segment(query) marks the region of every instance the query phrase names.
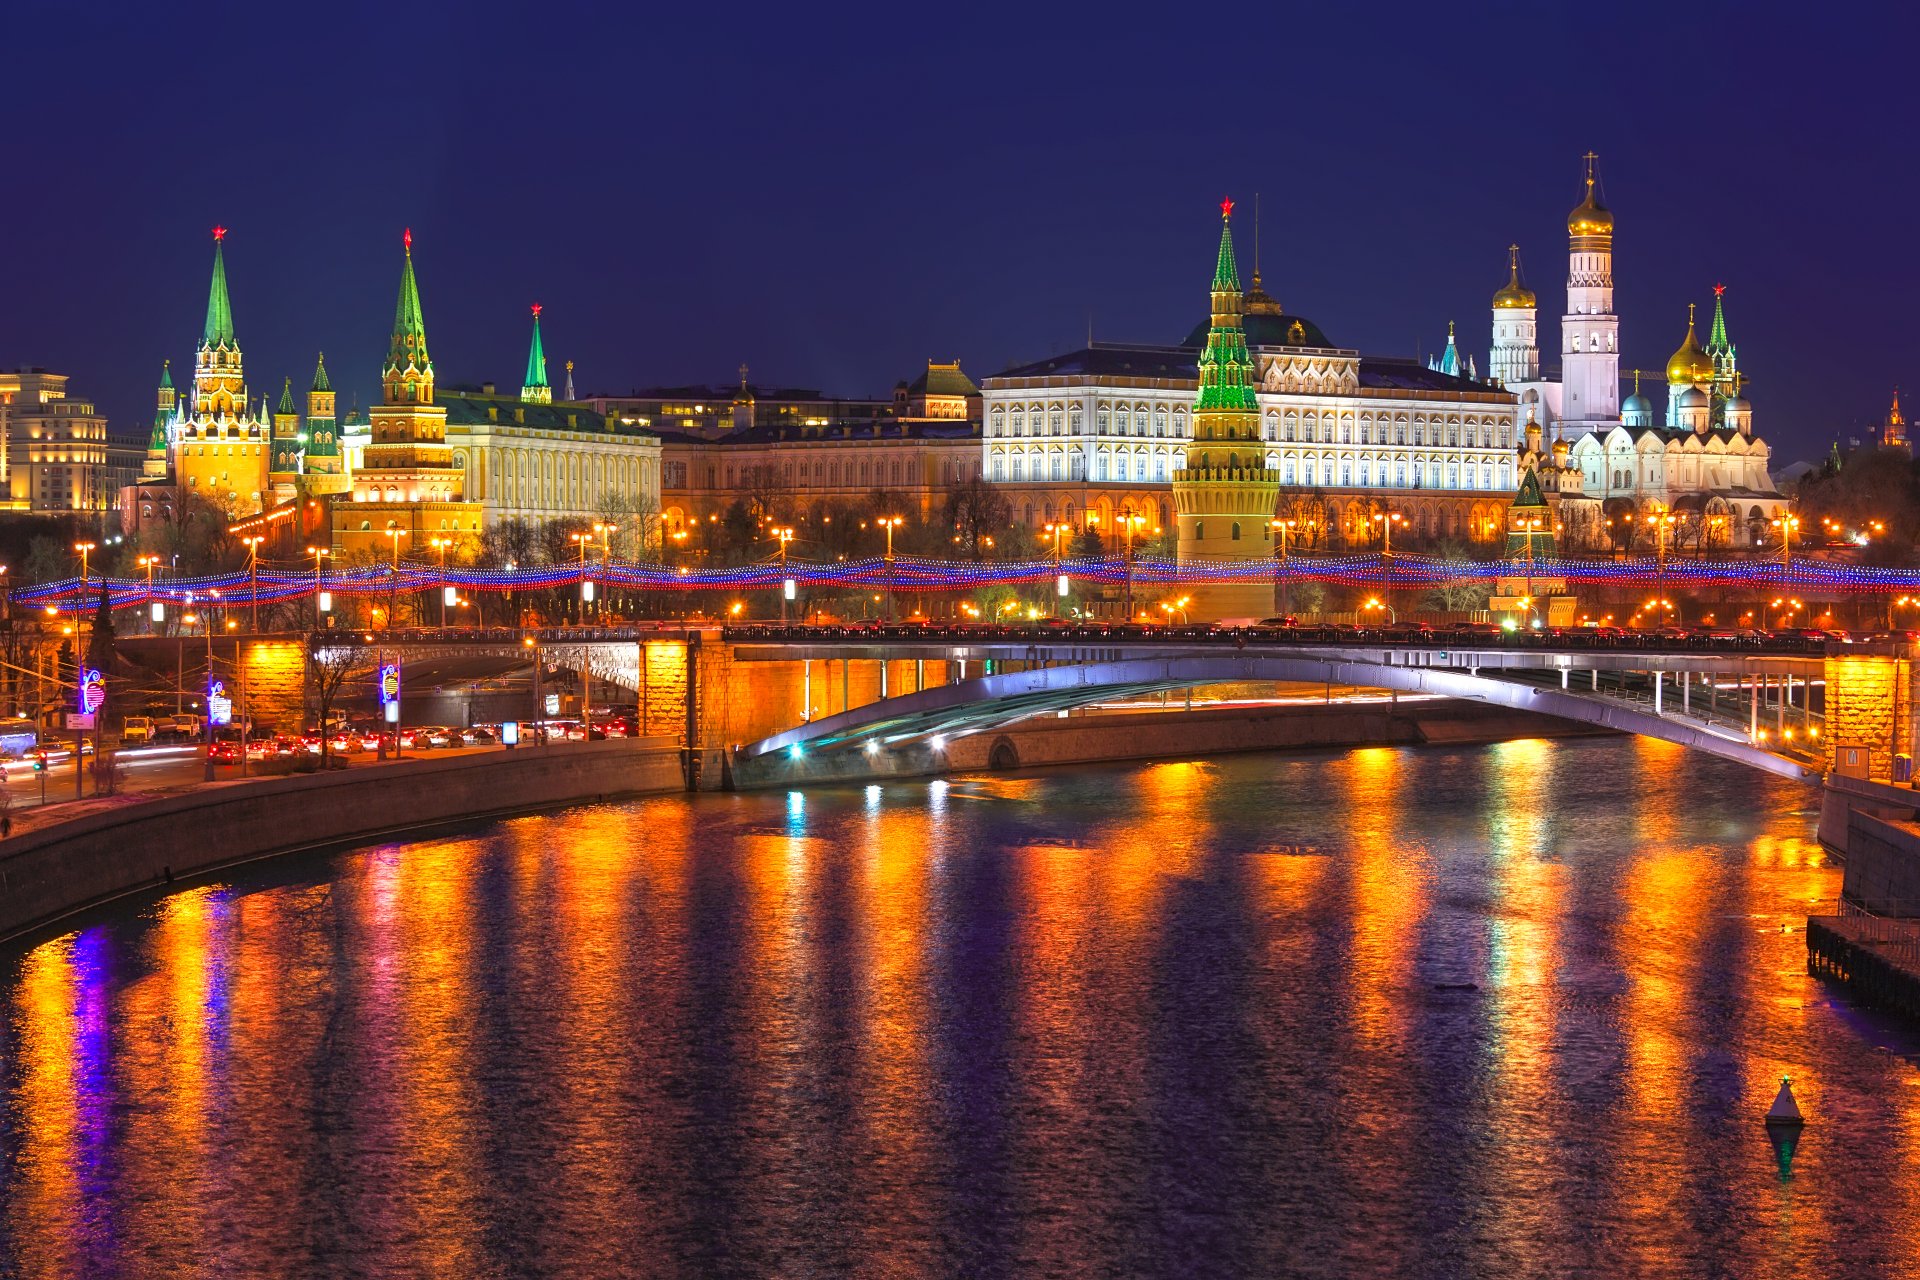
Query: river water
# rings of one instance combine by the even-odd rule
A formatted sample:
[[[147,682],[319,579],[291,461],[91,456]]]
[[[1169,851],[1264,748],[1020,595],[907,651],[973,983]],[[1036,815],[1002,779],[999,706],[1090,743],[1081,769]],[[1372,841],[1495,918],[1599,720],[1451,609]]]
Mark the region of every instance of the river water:
[[[785,793],[652,799],[512,820],[464,835],[269,863],[106,916],[73,934],[0,957],[0,1276],[1248,1275],[1920,1275],[1920,1042],[1805,975],[1802,921],[1840,882],[1813,839],[1813,792],[1656,742],[1607,739],[1235,758]],[[1780,1178],[1758,1120],[1787,1073],[1812,1120],[1789,1182]]]

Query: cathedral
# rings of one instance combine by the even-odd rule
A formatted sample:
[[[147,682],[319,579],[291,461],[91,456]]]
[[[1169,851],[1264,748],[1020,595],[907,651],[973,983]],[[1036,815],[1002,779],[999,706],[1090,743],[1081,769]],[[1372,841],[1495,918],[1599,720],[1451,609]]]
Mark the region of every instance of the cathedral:
[[[1769,476],[1770,450],[1753,432],[1752,415],[1725,318],[1724,286],[1715,286],[1713,319],[1703,347],[1690,305],[1686,335],[1666,366],[1666,404],[1657,412],[1635,372],[1633,394],[1620,401],[1620,331],[1613,303],[1613,216],[1598,192],[1596,158],[1588,153],[1582,202],[1568,215],[1569,261],[1558,378],[1543,372],[1537,339],[1537,296],[1523,285],[1517,247],[1509,250],[1509,282],[1493,295],[1490,375],[1517,396],[1526,437],[1519,464],[1522,475],[1535,474],[1558,515],[1563,539],[1571,547],[1632,543],[1636,528],[1655,527],[1648,517],[1673,516],[1656,527],[1675,531],[1676,545],[1738,547],[1762,544],[1772,519],[1787,506]]]

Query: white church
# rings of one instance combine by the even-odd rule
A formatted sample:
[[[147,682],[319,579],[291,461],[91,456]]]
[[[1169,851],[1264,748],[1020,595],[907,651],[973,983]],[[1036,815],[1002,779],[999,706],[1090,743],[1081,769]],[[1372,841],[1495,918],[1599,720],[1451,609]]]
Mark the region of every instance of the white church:
[[[1698,538],[1713,546],[1753,546],[1770,538],[1769,523],[1789,505],[1769,476],[1770,450],[1752,431],[1751,406],[1742,393],[1734,346],[1726,335],[1722,287],[1716,285],[1714,314],[1708,344],[1701,348],[1690,309],[1686,338],[1667,364],[1667,397],[1660,419],[1639,386],[1621,403],[1619,320],[1613,305],[1612,250],[1614,219],[1596,191],[1595,156],[1588,154],[1584,200],[1568,215],[1569,253],[1566,311],[1562,319],[1559,379],[1543,375],[1538,341],[1536,296],[1521,283],[1517,250],[1510,250],[1510,280],[1493,298],[1489,376],[1518,396],[1518,419],[1538,425],[1555,447],[1532,455],[1539,461],[1558,455],[1580,480],[1558,486],[1599,504],[1602,521],[1671,513],[1687,520]]]

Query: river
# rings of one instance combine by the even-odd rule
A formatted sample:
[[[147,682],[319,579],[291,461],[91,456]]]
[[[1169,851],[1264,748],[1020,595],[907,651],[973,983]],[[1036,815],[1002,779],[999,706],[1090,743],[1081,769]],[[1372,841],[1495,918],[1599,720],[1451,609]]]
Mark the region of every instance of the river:
[[[0,955],[0,1275],[40,1277],[678,1275],[1900,1275],[1920,1272],[1920,1040],[1805,975],[1803,918],[1838,892],[1839,872],[1811,838],[1817,795],[1804,787],[1645,739],[1588,740],[1227,758],[779,793],[646,799],[521,818],[442,838],[270,862],[93,918],[73,934]],[[1759,1122],[1785,1073],[1811,1119],[1790,1181],[1779,1175]]]

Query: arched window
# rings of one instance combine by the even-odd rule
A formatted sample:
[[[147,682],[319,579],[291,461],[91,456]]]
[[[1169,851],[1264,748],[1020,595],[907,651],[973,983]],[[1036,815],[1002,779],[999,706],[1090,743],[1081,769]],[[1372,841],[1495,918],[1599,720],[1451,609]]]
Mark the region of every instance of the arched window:
[[[1196,521],[1194,528],[1194,537],[1196,541],[1204,540],[1204,521]]]
[[[1154,414],[1154,436],[1163,438],[1166,434],[1168,423],[1168,414],[1165,405],[1156,407]]]
[[[1231,524],[1230,533],[1230,540],[1237,541],[1241,539],[1241,527],[1240,523],[1236,521]]]

